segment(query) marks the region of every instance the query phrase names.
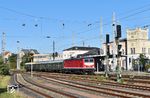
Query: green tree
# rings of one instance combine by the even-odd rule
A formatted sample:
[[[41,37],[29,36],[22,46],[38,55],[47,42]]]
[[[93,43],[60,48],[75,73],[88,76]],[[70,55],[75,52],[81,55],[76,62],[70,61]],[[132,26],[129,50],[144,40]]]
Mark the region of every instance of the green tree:
[[[16,54],[12,54],[12,56],[10,56],[8,60],[9,60],[9,63],[10,69],[16,69],[17,59],[17,55]]]
[[[0,57],[0,75],[8,75],[9,73],[9,69],[8,64],[4,64],[3,61],[3,59],[1,55]]]
[[[3,63],[3,59],[1,55],[0,57],[0,65],[4,64]]]
[[[0,66],[0,74],[3,75],[9,75],[9,68],[7,64],[3,64],[1,65]]]
[[[142,71],[145,71],[145,67],[148,60],[148,59],[144,54],[140,54],[139,59],[139,63]]]

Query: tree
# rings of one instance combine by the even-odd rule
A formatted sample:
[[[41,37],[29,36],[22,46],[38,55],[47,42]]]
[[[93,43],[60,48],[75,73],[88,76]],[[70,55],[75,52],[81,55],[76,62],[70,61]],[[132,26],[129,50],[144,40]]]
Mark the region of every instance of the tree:
[[[3,64],[1,65],[0,66],[0,74],[3,75],[9,75],[9,68],[7,64]]]
[[[0,65],[4,64],[3,63],[3,59],[1,55],[0,57]]]
[[[17,55],[16,54],[12,54],[12,56],[10,56],[8,60],[9,60],[9,63],[10,69],[16,69],[17,59]]]
[[[3,61],[3,59],[1,55],[0,57],[0,75],[8,75],[9,73],[9,69],[8,64],[4,64]]]
[[[138,58],[136,59],[132,59],[133,70],[134,69],[136,71],[140,70],[141,71],[145,71],[146,70],[146,66],[148,62],[148,58],[143,54],[140,54]]]
[[[140,54],[139,59],[140,69],[143,71],[145,71],[145,67],[148,60],[148,59],[144,54]]]

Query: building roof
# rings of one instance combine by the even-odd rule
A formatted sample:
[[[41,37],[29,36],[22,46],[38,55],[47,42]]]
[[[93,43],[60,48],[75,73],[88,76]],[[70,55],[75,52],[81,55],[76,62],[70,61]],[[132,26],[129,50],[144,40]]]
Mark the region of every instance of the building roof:
[[[94,47],[83,47],[79,46],[76,46],[69,48],[62,51],[75,50],[89,50],[98,49],[100,48]]]
[[[31,53],[29,52],[34,52],[35,54],[39,54],[39,52],[35,49],[21,49],[23,50],[20,50],[26,54]]]
[[[119,39],[119,42],[123,42],[127,41],[127,38],[122,38],[124,39]],[[113,41],[112,41],[108,43],[113,43]],[[105,43],[107,42],[103,43],[103,44],[107,44]]]
[[[7,51],[3,54],[6,55],[7,55],[12,52]]]
[[[86,53],[77,55],[77,57],[89,56],[94,55],[100,55],[100,49],[98,48],[99,49],[94,49],[87,52]]]

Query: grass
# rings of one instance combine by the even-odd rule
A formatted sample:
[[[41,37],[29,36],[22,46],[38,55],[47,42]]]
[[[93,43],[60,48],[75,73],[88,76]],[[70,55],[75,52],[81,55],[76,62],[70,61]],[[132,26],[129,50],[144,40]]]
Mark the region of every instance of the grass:
[[[0,74],[0,98],[23,98],[17,93],[13,93],[11,94],[12,93],[7,93],[7,86],[9,82],[10,78],[10,76],[1,76]]]

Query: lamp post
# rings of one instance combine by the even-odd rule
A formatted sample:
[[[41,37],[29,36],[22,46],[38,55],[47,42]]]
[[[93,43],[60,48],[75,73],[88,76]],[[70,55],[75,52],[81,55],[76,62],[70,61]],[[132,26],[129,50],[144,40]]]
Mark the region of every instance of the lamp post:
[[[19,50],[20,52],[19,45],[20,41],[17,41],[17,51],[18,49],[17,58],[17,70],[20,70],[20,59]]]
[[[53,54],[52,52],[53,62],[55,59],[55,41],[53,39]],[[50,36],[46,36],[46,38],[52,38]]]
[[[31,66],[31,77],[33,77],[33,55],[35,54],[31,53],[30,54],[31,64],[30,68]]]

